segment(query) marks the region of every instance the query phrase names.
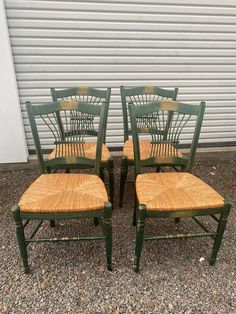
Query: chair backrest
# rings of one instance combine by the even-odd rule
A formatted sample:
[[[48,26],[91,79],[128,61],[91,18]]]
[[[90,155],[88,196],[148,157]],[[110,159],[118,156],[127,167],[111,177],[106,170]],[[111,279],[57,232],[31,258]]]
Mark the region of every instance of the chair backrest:
[[[173,90],[162,89],[162,88],[152,86],[138,87],[130,88],[126,88],[123,86],[121,86],[120,89],[122,105],[123,118],[124,136],[124,142],[129,139],[129,135],[131,134],[131,131],[128,126],[128,103],[132,103],[137,106],[144,105],[155,101],[168,100],[177,100],[178,88],[176,88]]]
[[[103,133],[107,117],[106,108],[106,104],[94,105],[73,100],[61,100],[63,101],[33,105],[29,102],[26,103],[26,106],[31,127],[37,155],[42,172],[46,172],[48,167],[62,167],[66,165],[72,165],[77,164],[86,167],[95,167],[95,173],[99,175],[101,161]],[[44,159],[42,148],[42,139],[40,136],[39,128],[50,132],[53,146],[55,150],[55,158],[49,159]],[[92,136],[92,130],[97,139],[96,144],[96,158],[88,158],[84,151],[88,130]],[[95,118],[96,125],[93,123]]]
[[[77,87],[59,90],[52,88],[51,89],[51,93],[53,101],[66,100],[75,100],[80,102],[87,103],[93,105],[101,105],[102,103],[106,103],[106,107],[105,109],[107,112],[106,117],[108,116],[109,104],[110,102],[111,88],[107,88],[106,90],[102,90],[94,88],[83,86],[79,86],[81,87]],[[107,120],[105,123],[105,127],[103,137],[103,143],[105,143],[106,139],[106,132]]]
[[[199,139],[202,122],[205,109],[205,102],[201,102],[200,105],[194,105],[182,103],[174,101],[158,101],[145,105],[135,106],[133,103],[129,104],[129,110],[134,149],[135,165],[135,169],[136,175],[140,173],[142,166],[152,166],[156,165],[163,166],[181,166],[182,170],[190,172],[192,167],[196,151],[197,144]],[[140,131],[145,128],[150,135],[150,157],[143,160],[140,159],[139,137]],[[191,143],[189,154],[183,156],[178,149],[181,147],[182,135],[183,133],[187,134],[188,138]],[[187,133],[185,132],[187,126],[192,127],[187,129]],[[171,113],[171,119],[167,118]],[[190,136],[191,130],[194,130]]]

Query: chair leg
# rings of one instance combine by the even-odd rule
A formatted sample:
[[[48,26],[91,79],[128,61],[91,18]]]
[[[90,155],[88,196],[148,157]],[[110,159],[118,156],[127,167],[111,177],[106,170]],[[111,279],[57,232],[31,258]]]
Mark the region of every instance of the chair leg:
[[[107,269],[110,271],[112,271],[112,219],[111,221],[112,215],[112,206],[110,202],[107,202],[104,207],[104,231],[105,241],[106,253],[107,265]]]
[[[55,221],[56,220],[50,220],[50,227],[54,228],[56,226]]]
[[[19,247],[20,253],[23,263],[24,273],[27,274],[29,273],[28,257],[27,253],[27,249],[25,240],[24,229],[21,218],[19,206],[15,205],[12,210],[13,216],[14,221],[16,226],[16,233]]]
[[[99,218],[98,217],[94,217],[94,225],[97,226],[99,225]]]
[[[136,226],[136,222],[137,216],[136,218],[137,204],[137,197],[135,192],[134,202],[133,215],[133,223],[132,221],[133,226]]]
[[[126,157],[122,157],[121,166],[120,183],[120,193],[119,206],[122,207],[123,203],[124,194],[125,188],[126,178],[127,180],[128,168],[127,159]]]
[[[114,167],[114,163],[112,158],[109,158],[108,163],[108,168],[109,182],[110,198],[111,203],[113,204],[114,202],[114,175],[113,171]]]
[[[104,169],[102,167],[100,170],[100,174],[101,180],[105,183],[104,173]]]
[[[230,205],[227,204],[227,207],[225,211],[221,214],[220,219],[217,230],[217,234],[214,241],[212,253],[211,257],[209,262],[211,266],[214,266],[216,262],[216,258],[222,241],[225,228],[227,222],[228,214],[229,216]]]
[[[139,272],[140,270],[140,261],[143,243],[144,237],[144,232],[145,216],[146,208],[144,205],[140,205],[138,211],[137,223],[136,232],[135,251],[134,264],[134,268],[135,272]]]

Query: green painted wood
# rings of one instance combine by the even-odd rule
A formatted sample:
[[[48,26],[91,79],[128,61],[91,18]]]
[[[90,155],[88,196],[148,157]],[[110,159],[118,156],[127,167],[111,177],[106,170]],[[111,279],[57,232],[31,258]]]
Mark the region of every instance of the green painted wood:
[[[106,133],[107,119],[109,107],[110,102],[111,88],[107,88],[106,90],[95,89],[95,88],[80,86],[82,87],[77,87],[60,90],[57,90],[53,88],[51,88],[51,93],[53,100],[53,101],[66,100],[75,100],[81,103],[82,102],[83,103],[95,105],[101,105],[102,103],[106,103],[106,118],[104,127],[103,142],[104,144],[106,141]]]
[[[157,87],[153,86],[147,86],[130,88],[126,88],[121,85],[120,90],[122,107],[123,117],[124,138],[124,142],[128,140],[130,135],[132,133],[128,126],[128,120],[129,115],[128,110],[128,104],[131,103],[138,107],[141,106],[145,106],[150,103],[154,101],[163,100],[171,100],[175,101],[177,99],[178,89],[170,90]],[[122,206],[124,194],[124,187],[126,182],[126,178],[124,181],[124,175],[122,175],[126,173],[126,169],[121,175],[120,180],[120,207]],[[156,132],[164,135],[164,139],[172,117],[172,112],[169,112],[166,126],[165,130],[156,130]],[[143,127],[138,126],[138,133],[145,133],[149,134],[150,132],[149,128]],[[128,165],[134,166],[134,162],[128,161],[126,163],[128,172]]]
[[[202,125],[203,118],[205,110],[205,102],[201,102],[200,104],[199,111],[198,115],[195,129],[192,143],[190,151],[190,155],[188,164],[186,168],[186,171],[191,172],[196,153],[197,145],[199,138]]]
[[[27,252],[27,248],[28,244],[32,243],[51,242],[61,242],[78,241],[105,240],[107,267],[110,272],[112,268],[112,206],[110,202],[104,203],[104,209],[99,211],[82,212],[64,213],[34,213],[26,212],[28,213],[21,212],[19,207],[17,204],[13,206],[12,210],[13,218],[15,222],[16,228],[17,239],[25,273],[29,273],[28,256]],[[42,238],[34,237],[42,224],[43,220],[47,220],[51,222],[53,220],[79,219],[92,218],[96,219],[99,218],[103,218],[104,222],[103,226],[104,236],[85,236],[85,235],[77,237],[44,237]],[[27,226],[30,220],[38,220],[39,222],[31,234],[28,238],[25,237],[24,226],[26,227],[26,222],[23,226],[22,220],[27,218]]]
[[[46,166],[44,160],[43,154],[42,152],[41,145],[39,137],[36,123],[35,118],[35,114],[32,106],[30,102],[26,102],[26,107],[30,124],[35,146],[36,151],[40,169],[42,173],[43,173],[47,172]]]
[[[214,241],[212,253],[209,262],[211,266],[215,265],[217,255],[222,241],[225,228],[230,210],[231,204],[225,203],[224,207],[220,208],[211,208],[202,210],[180,211],[167,212],[149,211],[146,208],[145,204],[139,205],[136,210],[137,220],[135,249],[134,266],[135,271],[139,273],[140,267],[140,261],[143,243],[143,241],[173,239],[190,238],[205,237],[203,236],[211,237]],[[192,217],[205,232],[203,233],[184,233],[172,235],[148,236],[144,236],[145,218],[180,218]],[[221,214],[219,221],[217,229],[215,232],[212,232],[207,229],[203,223],[198,220],[195,216],[211,216],[217,214]]]
[[[25,239],[24,228],[22,222],[22,218],[20,214],[20,210],[18,206],[19,205],[14,205],[12,209],[13,218],[15,222],[16,228],[16,233],[19,247],[20,253],[22,259],[24,271],[25,274],[28,274],[29,272],[28,257],[26,244]]]
[[[127,158],[123,156],[122,157],[121,161],[120,176],[120,187],[119,202],[119,206],[122,207],[122,205],[125,189],[125,184],[127,180],[128,169],[128,165]]]
[[[112,219],[111,221],[112,215],[112,204],[108,202],[108,203],[105,204],[104,209],[104,223],[103,228],[105,239],[106,258],[107,260],[107,269],[110,271],[112,271]]]
[[[149,104],[137,106],[133,104],[129,104],[129,113],[131,124],[134,152],[135,177],[141,173],[142,167],[155,166],[180,166],[182,171],[186,171],[191,172],[201,128],[205,107],[205,103],[201,102],[199,106],[195,106],[176,102],[173,106],[168,103],[158,102],[154,102]],[[135,205],[134,225],[137,225],[136,234],[135,254],[134,263],[135,271],[138,272],[140,268],[140,260],[143,242],[149,240],[156,240],[186,238],[192,238],[206,236],[212,237],[214,241],[212,254],[210,258],[210,266],[215,264],[217,254],[219,250],[228,216],[230,207],[226,202],[222,208],[207,208],[202,210],[156,211],[149,211],[145,204],[139,204]],[[145,218],[172,218],[178,219],[191,216],[195,222],[206,232],[202,233],[193,233],[159,236],[144,236]],[[196,119],[189,156],[182,157],[178,155],[178,148],[181,138],[181,133],[188,122],[194,115]],[[140,160],[139,134],[139,126],[143,124],[149,129],[152,141],[151,142],[154,147],[151,151],[150,157],[144,160]],[[206,215],[214,218],[218,223],[218,227],[216,232],[212,232],[195,216],[206,216]],[[162,135],[154,131],[157,129],[165,130]],[[221,215],[219,220],[214,216],[218,214]],[[163,110],[168,118],[164,119]],[[173,113],[170,120],[167,119],[170,117],[169,112]],[[162,151],[158,151],[158,147],[162,147]],[[160,110],[163,113],[159,114]]]
[[[173,90],[169,90],[154,86],[142,86],[140,87],[129,88],[125,88],[123,89],[125,97],[129,96],[144,95],[156,95],[167,98],[171,99],[176,100],[178,92],[178,88],[176,88]]]
[[[141,204],[137,210],[137,221],[136,232],[135,249],[134,264],[134,268],[135,272],[139,272],[140,268],[140,261],[142,250],[144,238],[144,226],[145,222],[146,206]]]
[[[57,220],[76,219],[90,218],[99,217],[103,217],[104,215],[104,211],[102,210],[98,210],[100,211],[93,211],[66,213],[60,213],[62,212],[54,213],[31,213],[21,212],[21,217],[22,219],[39,220],[47,220],[49,221],[53,219],[53,220]]]
[[[99,240],[103,240],[106,238],[102,236],[90,236],[92,237],[86,236],[79,236],[77,237],[73,237],[69,238],[65,237],[54,237],[48,238],[30,239],[26,239],[27,244],[32,243],[49,242],[64,242],[81,241],[90,241]]]
[[[200,105],[190,105],[183,103],[177,102],[173,104],[158,101],[149,104],[137,106],[133,104],[129,104],[129,112],[132,130],[135,160],[134,161],[136,175],[140,173],[143,166],[181,166],[183,170],[190,171],[194,160],[205,108],[205,103],[201,101]],[[185,156],[181,157],[177,155],[180,142],[181,135],[190,118],[196,116],[195,129],[193,135],[189,157]],[[140,160],[139,135],[139,125],[145,124],[149,130],[152,141],[153,149],[151,152],[150,158],[144,160]],[[159,144],[169,144],[168,148],[164,152],[159,150]],[[169,118],[169,113],[171,113],[171,121],[167,118],[165,121],[165,112]],[[160,129],[166,130],[162,134],[155,131]]]
[[[216,262],[216,258],[222,241],[227,221],[228,216],[230,211],[231,206],[230,204],[226,204],[224,209],[221,214],[218,225],[217,232],[213,246],[212,254],[209,261],[211,266],[214,266]]]
[[[80,110],[84,110],[86,113],[86,108],[92,105],[93,109],[96,105],[99,109],[102,103],[106,104],[105,105],[104,117],[103,128],[102,141],[105,145],[106,141],[107,123],[108,113],[110,101],[111,92],[111,88],[107,88],[106,90],[102,90],[94,88],[83,86],[79,86],[77,87],[60,90],[51,87],[51,93],[53,101],[60,101],[67,100],[76,101],[81,104],[80,106]],[[109,173],[109,179],[110,199],[113,200],[113,190],[114,188],[112,184],[114,184],[113,173],[113,168],[112,171],[110,167],[112,163],[108,161],[109,162],[101,164],[106,168]],[[86,135],[91,136],[98,136],[98,132],[93,129],[86,129]],[[58,117],[58,121],[60,128],[62,134],[63,132],[63,126],[59,115]],[[65,139],[73,134],[70,132],[64,132]],[[84,163],[82,163],[82,168],[85,168]]]
[[[209,236],[209,237],[214,238],[218,234],[215,232],[206,232],[204,233],[192,233],[180,234],[174,235],[158,236],[146,237],[145,236],[144,241],[157,240],[167,240],[188,238],[193,238]]]
[[[105,124],[107,120],[107,106],[104,102],[102,105],[94,105],[83,103],[79,103],[76,101],[63,101],[57,102],[36,105],[32,105],[28,102],[26,105],[35,144],[37,154],[42,173],[47,171],[49,168],[66,168],[75,166],[75,168],[95,168],[95,173],[99,174],[101,165],[102,140],[103,142]],[[60,144],[76,144],[77,149],[78,151],[76,155],[74,151],[69,155],[65,157],[61,156],[61,154],[55,158],[51,160],[44,159],[42,152],[41,145],[36,123],[36,117],[41,117],[54,137],[54,143],[56,144],[56,148],[60,149]],[[93,127],[92,122],[95,116],[99,116],[99,124],[97,132],[97,138],[96,159],[91,159],[83,156],[83,147],[84,139],[87,134],[87,129],[90,133],[90,127]],[[58,121],[58,115],[55,114],[61,114],[64,118],[63,130],[62,130]],[[67,132],[67,136],[61,134],[66,132]]]
[[[156,101],[158,102],[153,102],[146,105],[135,106],[136,108],[136,115],[137,117],[145,115],[153,112],[160,111],[176,112],[184,114],[195,115],[199,115],[200,109],[201,111],[201,106],[197,105],[188,104],[179,102],[168,102]]]
[[[51,102],[38,104],[36,105],[32,105],[32,113],[34,116],[53,113],[64,110],[68,110],[72,111],[73,110],[77,110],[80,112],[86,113],[88,114],[99,115],[102,107],[102,103],[101,105],[94,105],[76,101],[77,100],[71,100],[65,101],[67,100],[60,100],[62,101]],[[30,101],[26,103],[30,104]]]
[[[51,88],[51,93],[53,100],[54,101],[58,101],[58,99],[66,98],[67,97],[69,98],[75,96],[81,96],[85,98],[86,100],[86,96],[91,96],[99,98],[103,98],[104,100],[109,102],[111,90],[110,88],[105,89],[107,90],[102,90],[90,87],[80,86],[82,87],[77,87],[59,90],[60,89]]]
[[[229,205],[225,204],[225,207],[221,208],[212,208],[201,210],[194,210],[172,211],[146,211],[146,217],[149,218],[189,218],[195,216],[208,216],[222,213],[222,209],[223,210]]]
[[[154,156],[156,157],[151,157],[142,161],[141,164],[142,167],[153,167],[158,165],[159,166],[186,166],[188,163],[188,159],[187,157],[179,158],[181,157],[169,156]]]

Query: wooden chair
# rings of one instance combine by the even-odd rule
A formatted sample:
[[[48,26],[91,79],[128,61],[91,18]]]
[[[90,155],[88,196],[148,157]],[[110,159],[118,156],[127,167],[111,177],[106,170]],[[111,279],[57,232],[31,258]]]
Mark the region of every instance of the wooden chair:
[[[133,145],[132,140],[129,139],[129,135],[131,135],[131,131],[129,127],[128,118],[128,103],[132,103],[136,106],[145,105],[151,102],[161,100],[176,100],[178,92],[178,87],[173,90],[169,90],[156,87],[148,86],[144,87],[126,88],[122,86],[120,88],[122,104],[123,119],[124,135],[124,140],[123,155],[121,165],[120,188],[120,207],[122,207],[124,195],[126,179],[127,179],[128,169],[129,166],[134,166],[134,156]],[[141,139],[140,142],[140,150],[141,158],[145,159],[151,148],[150,140]],[[139,132],[145,135],[149,132],[144,127],[141,131],[140,129]],[[159,167],[157,167],[157,171],[159,171]]]
[[[104,145],[102,150],[101,169],[101,174],[103,181],[104,179],[103,170],[106,169],[108,173],[109,183],[110,199],[113,204],[114,196],[114,189],[113,160],[110,155],[108,148],[106,145],[106,137],[107,119],[110,101],[111,89],[107,88],[106,90],[102,90],[89,87],[76,87],[73,88],[58,90],[51,88],[51,93],[53,101],[66,100],[74,100],[85,103],[93,105],[101,105],[104,101],[106,104],[106,110],[104,126],[104,131],[102,139]],[[96,150],[96,141],[93,140],[84,146],[85,153],[89,155],[92,154],[94,155]],[[97,136],[96,132],[88,126],[87,129],[87,135],[92,137]],[[59,153],[63,154],[67,152],[71,147],[64,147],[65,149]],[[55,155],[55,151],[48,157],[54,159]],[[69,171],[66,164],[65,163],[65,168]],[[67,133],[65,133],[65,137],[67,137]],[[79,165],[75,165],[75,167],[79,167]]]
[[[210,265],[214,265],[216,261],[216,257],[221,243],[230,208],[229,204],[225,203],[224,198],[203,181],[190,173],[191,171],[198,141],[206,103],[202,102],[199,106],[190,105],[178,102],[162,101],[139,106],[129,105],[129,111],[130,115],[134,148],[137,203],[134,220],[136,227],[135,262],[134,263],[135,271],[138,272],[140,268],[140,260],[143,243],[142,241],[209,236],[214,240],[213,249],[210,259]],[[181,217],[192,217],[195,222],[204,230],[204,232],[191,234],[182,234],[162,236],[144,236],[145,222],[146,218],[179,218]],[[148,128],[151,136],[152,149],[148,158],[142,159],[140,151],[139,130],[141,126]],[[182,132],[189,123],[194,130],[189,155],[182,156],[179,151]],[[148,173],[142,174],[141,169],[145,166],[153,166],[156,165],[166,166],[177,165],[181,166],[184,170],[180,172]],[[209,231],[205,225],[196,217],[208,215],[218,222],[218,226],[217,231]],[[166,127],[168,120],[168,116],[171,112],[172,117],[170,125]],[[160,131],[164,134],[162,138]],[[218,213],[220,217],[216,216]]]
[[[102,142],[104,134],[104,126],[106,119],[106,104],[100,105],[89,105],[86,103],[80,103],[76,101],[62,101],[37,105],[32,105],[27,102],[27,110],[37,152],[40,162],[42,173],[30,186],[22,196],[18,204],[14,206],[12,210],[14,219],[16,226],[16,231],[20,252],[22,258],[25,273],[29,272],[27,249],[28,244],[32,242],[46,242],[69,241],[92,240],[105,240],[106,248],[107,268],[112,271],[111,249],[112,251],[112,227],[111,222],[112,206],[108,199],[107,193],[104,184],[99,176],[100,174],[102,150]],[[96,237],[82,236],[69,238],[61,237],[36,238],[34,237],[44,219],[50,221],[53,228],[54,220],[77,219],[94,218],[95,225],[99,223],[99,218],[103,220],[103,224],[104,236],[94,236]],[[53,133],[56,147],[55,158],[51,159],[44,159],[41,148],[40,134],[36,123],[41,118],[47,127]],[[91,127],[91,118],[95,116],[98,121],[98,134],[95,154],[88,154],[84,149],[87,126]],[[64,168],[66,163],[69,168],[74,166],[75,162],[84,166],[84,168],[94,168],[94,174],[70,173],[47,173],[49,168]],[[27,239],[24,231],[30,220],[38,220],[39,222],[32,234]],[[70,133],[73,137],[73,142],[71,136],[65,136],[65,132]],[[67,153],[62,155],[60,152],[65,150],[68,149]],[[59,122],[63,120],[63,129]],[[74,120],[67,118],[68,117],[74,117]]]

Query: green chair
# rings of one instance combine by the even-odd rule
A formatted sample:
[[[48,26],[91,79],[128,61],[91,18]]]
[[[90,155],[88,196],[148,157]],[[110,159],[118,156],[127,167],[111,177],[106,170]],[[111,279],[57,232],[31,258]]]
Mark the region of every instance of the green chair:
[[[69,241],[92,240],[105,240],[107,263],[107,268],[112,271],[112,262],[111,258],[112,244],[112,227],[111,222],[112,206],[108,199],[107,193],[103,181],[99,178],[101,168],[102,144],[104,133],[104,126],[106,119],[106,104],[98,105],[94,105],[70,100],[72,101],[64,101],[34,105],[27,103],[27,109],[37,154],[40,162],[42,173],[30,186],[22,196],[18,204],[13,206],[12,212],[16,227],[16,231],[20,252],[22,258],[25,273],[29,272],[27,248],[28,244],[32,242],[46,242]],[[52,228],[54,225],[54,220],[77,219],[83,218],[93,218],[95,225],[98,225],[99,219],[103,220],[103,226],[104,236],[78,236],[70,238],[64,237],[50,237],[42,238],[34,237],[39,228],[44,220],[50,221]],[[46,128],[51,131],[54,137],[55,151],[55,158],[51,159],[45,159],[42,153],[41,145],[43,144],[38,130],[40,121],[45,123]],[[96,118],[98,125],[96,148],[95,156],[87,153],[83,148],[86,144],[85,139],[87,128],[91,128],[92,118]],[[48,173],[48,169],[55,168],[64,168],[65,164],[70,168],[74,167],[74,163],[78,163],[85,168],[94,168],[94,174],[74,173]],[[25,229],[30,220],[37,220],[39,223],[30,236],[26,238]],[[62,156],[61,151],[63,151],[68,150],[66,154]],[[59,122],[63,121],[63,129]]]
[[[134,266],[137,273],[140,268],[140,260],[143,243],[142,241],[210,236],[214,240],[213,249],[210,259],[210,266],[215,264],[217,255],[222,239],[230,209],[230,205],[226,203],[222,196],[200,179],[190,173],[192,168],[193,163],[202,123],[205,107],[204,101],[198,106],[176,102],[162,101],[139,106],[129,105],[129,111],[131,122],[134,149],[137,204],[134,218],[136,227],[135,259]],[[146,218],[179,218],[190,217],[205,231],[200,233],[186,234],[152,236],[144,235],[145,225]],[[151,147],[149,158],[141,159],[140,149],[139,132],[140,126],[145,127],[150,131],[152,149]],[[165,166],[180,165],[184,170],[179,172],[141,173],[142,167],[154,166],[156,165]],[[194,129],[189,154],[184,156],[179,153],[179,148],[181,144],[182,135],[188,124],[192,127],[187,131],[189,140],[190,140],[189,130]],[[207,215],[211,217],[218,223],[217,231],[210,231],[197,216],[205,216]],[[168,114],[173,115],[169,126],[165,127],[168,122]],[[162,138],[160,131],[164,133]]]
[[[114,166],[113,164],[113,160],[106,144],[106,137],[107,119],[110,101],[111,89],[107,88],[106,90],[102,90],[89,87],[76,87],[73,88],[58,90],[51,88],[51,93],[53,101],[66,100],[75,100],[80,102],[87,103],[93,105],[101,105],[104,101],[106,104],[106,112],[105,117],[103,137],[102,139],[103,143],[101,165],[101,176],[104,181],[104,169],[106,169],[108,173],[109,181],[110,199],[113,204],[114,197],[114,179],[113,170]],[[95,154],[96,146],[96,141],[92,140],[84,149],[87,149],[89,154],[92,150]],[[87,127],[87,136],[93,137],[97,135],[93,128],[89,130],[89,124]],[[49,158],[54,158],[55,154],[55,151],[53,151]],[[66,164],[65,163],[65,168],[69,171]],[[81,165],[75,165],[75,167],[79,167]],[[67,133],[65,133],[65,137],[67,137]],[[72,115],[71,119],[74,119]],[[92,123],[90,127],[93,127]]]
[[[169,90],[156,87],[148,86],[144,87],[126,88],[121,85],[120,89],[122,104],[123,119],[124,135],[124,143],[122,160],[121,165],[120,188],[120,207],[122,207],[124,195],[126,179],[127,179],[128,169],[129,166],[134,166],[134,156],[133,145],[132,140],[129,139],[129,135],[131,135],[131,131],[129,127],[128,118],[128,103],[133,103],[135,106],[146,105],[151,102],[162,100],[176,100],[178,92],[178,87],[173,90]],[[144,159],[146,158],[151,146],[150,141],[144,138],[140,142],[140,148],[141,158]],[[148,135],[148,131],[144,128],[143,129],[138,131],[144,135]],[[159,166],[157,166],[157,171],[160,171]],[[171,115],[169,118],[171,119]]]

